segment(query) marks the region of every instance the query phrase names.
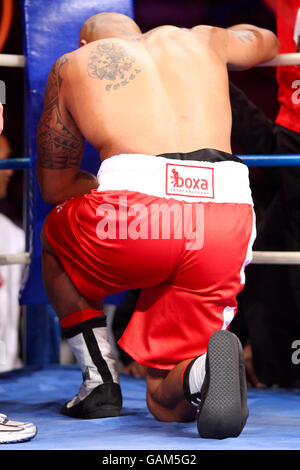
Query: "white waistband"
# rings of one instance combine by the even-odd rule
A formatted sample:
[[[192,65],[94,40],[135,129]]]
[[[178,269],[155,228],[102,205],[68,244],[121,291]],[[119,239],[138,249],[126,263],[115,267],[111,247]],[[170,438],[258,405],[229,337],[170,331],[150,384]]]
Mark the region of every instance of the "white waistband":
[[[98,191],[123,190],[138,192],[162,198],[169,198],[188,201],[242,203],[252,204],[251,191],[249,185],[249,177],[247,165],[232,160],[217,162],[177,160],[156,156],[140,154],[120,154],[103,161],[97,176],[99,184]]]

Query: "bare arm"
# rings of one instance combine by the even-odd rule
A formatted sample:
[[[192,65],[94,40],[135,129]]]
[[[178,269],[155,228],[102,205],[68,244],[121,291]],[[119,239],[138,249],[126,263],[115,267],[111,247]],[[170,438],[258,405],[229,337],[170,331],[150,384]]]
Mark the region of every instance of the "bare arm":
[[[61,96],[61,90],[64,78],[64,69],[69,60],[67,56],[62,56],[55,63],[48,77],[45,93],[44,108],[39,122],[36,139],[38,156],[37,167],[37,174],[40,187],[43,198],[46,202],[53,204],[58,204],[70,198],[84,194],[97,187],[98,183],[94,176],[80,169],[84,148],[84,139],[72,117],[64,105]]]
[[[241,70],[250,68],[260,63],[268,61],[274,58],[278,52],[280,44],[278,38],[272,31],[247,24],[242,24],[236,25],[224,30],[225,57],[229,70]]]

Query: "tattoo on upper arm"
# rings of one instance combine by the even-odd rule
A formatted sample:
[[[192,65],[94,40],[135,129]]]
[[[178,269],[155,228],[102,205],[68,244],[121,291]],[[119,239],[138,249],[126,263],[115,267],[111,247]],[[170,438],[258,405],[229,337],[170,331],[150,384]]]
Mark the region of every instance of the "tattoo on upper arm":
[[[62,56],[54,65],[48,77],[45,93],[45,103],[43,113],[38,126],[37,135],[37,141],[39,157],[39,164],[43,167],[49,169],[63,169],[75,167],[79,165],[81,160],[84,143],[82,138],[78,138],[67,126],[62,117],[59,101],[59,95],[63,79],[61,75],[61,70],[68,61],[67,56]]]
[[[250,31],[238,31],[230,30],[230,32],[236,36],[242,42],[252,42],[254,41],[256,37],[255,34]]]
[[[103,41],[96,45],[94,50],[90,53],[89,61],[87,67],[88,75],[92,78],[106,81],[105,91],[117,90],[129,84],[142,70],[134,64],[136,60],[133,54],[128,52],[124,46],[112,41]]]

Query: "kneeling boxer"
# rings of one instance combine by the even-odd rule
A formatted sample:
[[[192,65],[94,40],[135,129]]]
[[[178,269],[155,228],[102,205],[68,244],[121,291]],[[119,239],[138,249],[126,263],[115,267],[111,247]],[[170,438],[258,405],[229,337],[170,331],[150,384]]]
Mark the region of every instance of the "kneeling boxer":
[[[272,32],[248,24],[225,29],[200,25],[190,30],[167,25],[142,34],[135,22],[122,14],[102,13],[87,20],[81,31],[79,49],[58,59],[51,71],[47,82],[44,107],[37,133],[38,159],[37,171],[43,198],[56,206],[47,218],[42,235],[43,247],[43,274],[46,291],[83,372],[83,383],[76,397],[64,405],[63,412],[70,416],[88,419],[119,415],[122,403],[117,367],[109,344],[102,304],[106,296],[129,289],[142,288],[135,312],[119,343],[135,360],[147,367],[147,404],[154,416],[160,421],[188,421],[197,418],[199,434],[204,437],[221,438],[237,436],[243,430],[248,414],[244,365],[239,340],[227,330],[236,310],[236,296],[244,285],[244,269],[251,259],[251,249],[255,234],[255,222],[247,166],[230,152],[231,116],[227,66],[244,69],[273,58],[278,50],[278,42]],[[85,138],[100,152],[102,162],[97,178],[80,170]]]

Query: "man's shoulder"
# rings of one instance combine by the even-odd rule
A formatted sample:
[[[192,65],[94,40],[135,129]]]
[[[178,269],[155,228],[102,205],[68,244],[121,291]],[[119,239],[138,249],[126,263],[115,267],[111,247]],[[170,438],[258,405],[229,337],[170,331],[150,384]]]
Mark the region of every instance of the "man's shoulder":
[[[226,33],[225,29],[210,25],[203,24],[188,28],[180,27],[169,25],[161,26],[154,29],[143,35],[146,39],[149,37],[157,36],[163,39],[170,37],[173,39],[181,41],[188,41],[192,43],[195,41],[201,44],[206,47],[211,48],[215,48],[216,44],[220,44],[220,42]]]
[[[221,36],[225,34],[226,34],[226,30],[223,28],[218,27],[210,25],[198,25],[190,29],[190,31],[200,40],[202,40],[206,41],[207,39],[211,42],[210,43],[217,39]]]

